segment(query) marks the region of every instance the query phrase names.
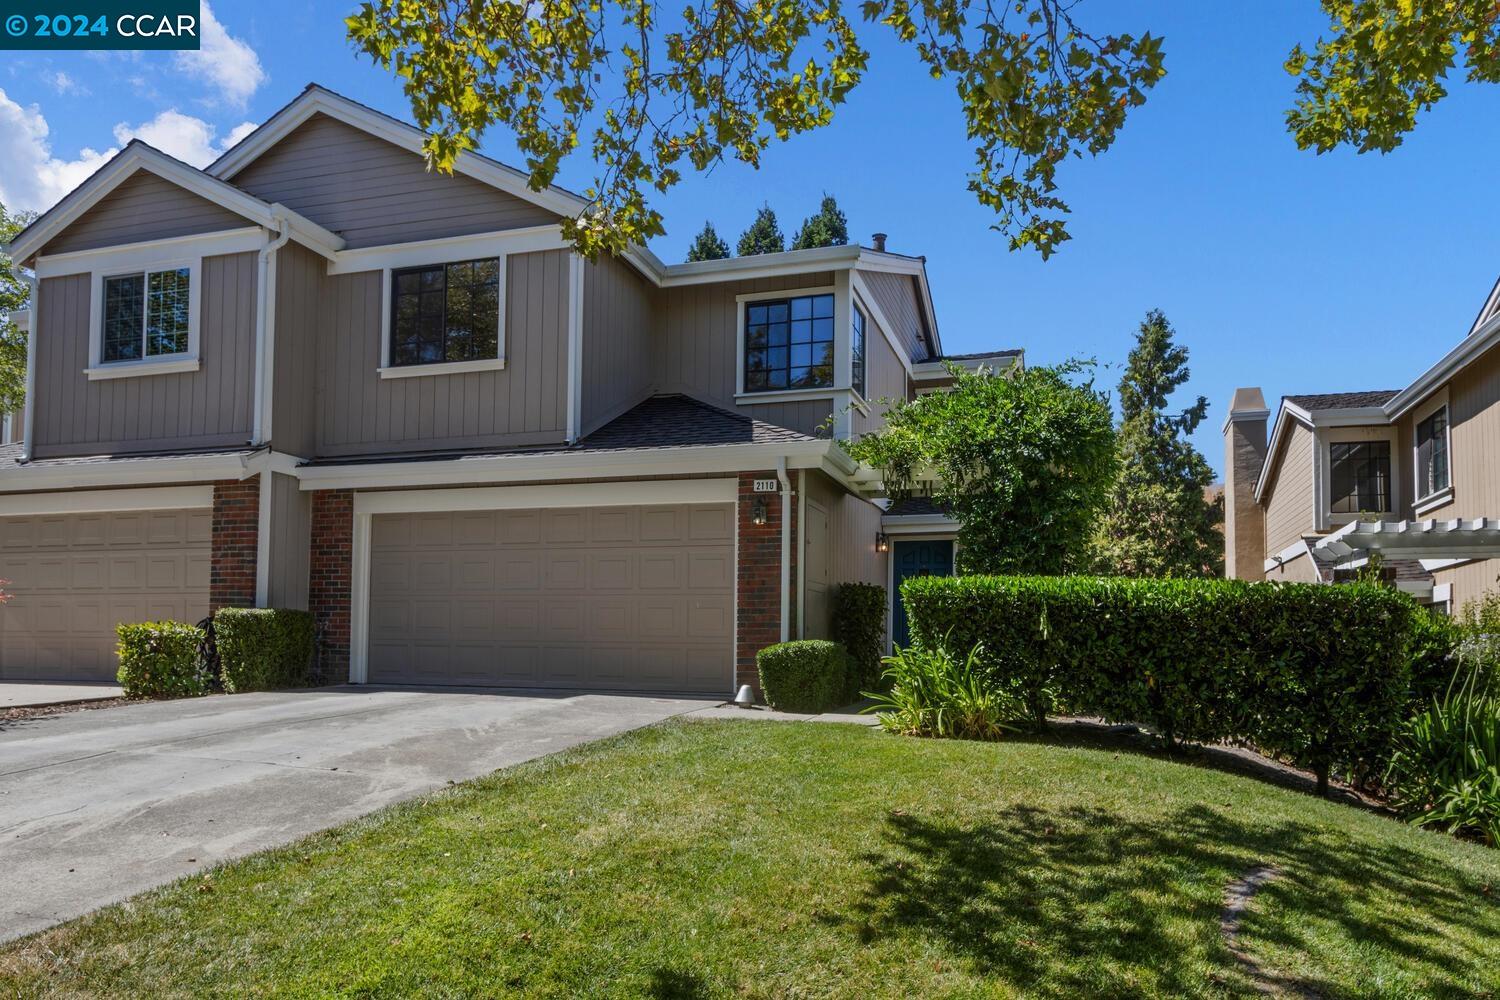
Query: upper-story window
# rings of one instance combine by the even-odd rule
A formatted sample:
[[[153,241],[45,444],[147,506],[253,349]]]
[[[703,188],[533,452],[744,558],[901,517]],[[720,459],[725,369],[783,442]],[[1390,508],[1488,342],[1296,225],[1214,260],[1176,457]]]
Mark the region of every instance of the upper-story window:
[[[744,390],[748,392],[811,388],[831,388],[833,384],[834,331],[833,327],[834,297],[831,293],[772,300],[761,300],[745,303]]]
[[[1450,484],[1448,452],[1448,409],[1443,406],[1416,425],[1416,470],[1418,499],[1424,498],[1448,488]]]
[[[496,359],[499,355],[499,259],[486,259],[399,269],[392,271],[391,347],[390,361],[393,366],[400,366]]]
[[[854,390],[863,398],[866,394],[866,337],[865,333],[866,321],[864,313],[857,305],[852,308],[851,331],[852,376],[851,383]]]
[[[104,305],[101,362],[112,363],[185,355],[189,349],[191,270],[182,268],[105,277],[104,282]]]
[[[1330,459],[1331,513],[1389,513],[1392,508],[1391,471],[1391,447],[1389,441],[1335,442],[1330,445]]]

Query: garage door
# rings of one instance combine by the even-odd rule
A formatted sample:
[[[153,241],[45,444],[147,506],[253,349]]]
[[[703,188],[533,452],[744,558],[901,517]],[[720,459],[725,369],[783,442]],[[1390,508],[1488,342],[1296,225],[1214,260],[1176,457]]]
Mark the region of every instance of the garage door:
[[[428,683],[725,693],[732,683],[733,585],[733,506],[691,505],[454,512],[374,515],[371,522],[368,680],[374,683]]]
[[[166,619],[197,622],[208,613],[211,512],[205,509],[46,515],[0,518],[0,574],[14,598],[0,607],[0,679],[114,680],[117,668],[115,625],[119,623]]]

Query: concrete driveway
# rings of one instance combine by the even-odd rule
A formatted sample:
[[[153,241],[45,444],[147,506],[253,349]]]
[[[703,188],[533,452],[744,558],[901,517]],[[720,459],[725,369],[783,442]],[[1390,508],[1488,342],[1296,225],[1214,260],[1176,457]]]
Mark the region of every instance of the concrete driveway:
[[[284,843],[406,798],[549,753],[700,709],[709,702],[637,696],[343,687],[308,691],[238,695],[124,706],[0,723],[0,940],[34,931],[227,859]]]

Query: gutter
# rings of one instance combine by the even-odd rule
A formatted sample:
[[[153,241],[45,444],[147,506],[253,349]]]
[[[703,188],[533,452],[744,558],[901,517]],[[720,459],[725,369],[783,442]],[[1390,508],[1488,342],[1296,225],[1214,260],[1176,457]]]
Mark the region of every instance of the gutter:
[[[23,438],[19,462],[26,463],[30,462],[34,433],[34,406],[36,371],[36,347],[40,299],[40,279],[34,274],[27,279],[30,286],[30,292],[26,334],[26,368],[24,380],[23,423]]]
[[[270,367],[274,362],[275,254],[291,237],[291,224],[282,205],[276,204],[272,208],[278,235],[261,248],[257,257],[257,309],[255,330],[257,357],[254,384],[255,401],[251,444],[257,446],[269,444],[272,434],[271,392],[273,379]]]
[[[789,624],[791,576],[791,507],[792,487],[787,471],[787,457],[777,458],[776,473],[781,486],[780,607],[780,642],[787,642],[790,636]]]

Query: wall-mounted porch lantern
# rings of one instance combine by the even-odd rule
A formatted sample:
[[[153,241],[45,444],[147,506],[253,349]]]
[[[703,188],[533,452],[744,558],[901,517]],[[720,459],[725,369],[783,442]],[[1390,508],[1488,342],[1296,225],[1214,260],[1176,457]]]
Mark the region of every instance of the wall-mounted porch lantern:
[[[753,500],[751,521],[756,526],[766,526],[768,519],[767,506],[764,500],[760,498]]]
[[[876,552],[883,553],[889,552],[890,548],[890,540],[888,535],[884,533],[877,533],[876,544]]]

